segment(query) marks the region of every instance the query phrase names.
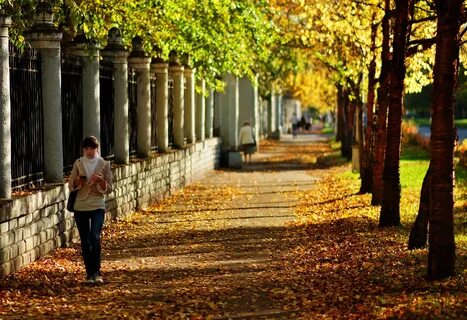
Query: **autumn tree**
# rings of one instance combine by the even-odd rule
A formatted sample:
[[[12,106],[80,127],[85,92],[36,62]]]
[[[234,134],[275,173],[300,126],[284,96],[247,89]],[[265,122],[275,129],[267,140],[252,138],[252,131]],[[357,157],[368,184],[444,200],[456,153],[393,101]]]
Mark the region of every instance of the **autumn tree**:
[[[410,36],[410,25],[409,21],[413,15],[414,0],[396,0],[395,13],[395,21],[392,58],[391,66],[389,74],[389,106],[385,158],[383,176],[383,200],[381,210],[379,225],[383,227],[386,226],[396,226],[400,224],[400,181],[399,168],[401,129],[402,107],[404,91],[404,82],[406,69],[405,64],[407,43]]]
[[[217,1],[205,0],[160,0],[156,1],[142,0],[127,1],[109,0],[104,1],[84,0],[52,0],[56,26],[70,38],[81,33],[98,46],[105,46],[107,39],[107,32],[112,27],[119,27],[122,31],[125,46],[129,48],[133,37],[138,36],[144,38],[145,50],[149,53],[167,59],[170,50],[176,50],[182,53],[189,53],[199,75],[206,79],[211,86],[217,83],[216,76],[227,72],[252,78],[267,67],[263,62],[271,55],[270,44],[276,40],[274,27],[267,18],[268,8],[267,3],[261,0],[253,2],[246,0],[221,0]],[[12,30],[14,43],[21,44],[24,40],[21,34],[32,25],[34,8],[40,0],[0,0],[0,4],[8,8],[8,13],[12,15],[14,24]],[[157,51],[153,50],[154,46],[161,49]]]
[[[432,170],[430,182],[429,252],[428,257],[428,278],[434,280],[448,277],[454,274],[455,252],[453,214],[454,201],[453,196],[454,179],[453,172],[453,155],[455,138],[454,119],[454,101],[455,91],[458,74],[459,58],[459,49],[461,41],[460,29],[463,0],[435,0],[435,9],[438,18],[437,27],[432,108],[431,143],[431,157],[430,166]]]

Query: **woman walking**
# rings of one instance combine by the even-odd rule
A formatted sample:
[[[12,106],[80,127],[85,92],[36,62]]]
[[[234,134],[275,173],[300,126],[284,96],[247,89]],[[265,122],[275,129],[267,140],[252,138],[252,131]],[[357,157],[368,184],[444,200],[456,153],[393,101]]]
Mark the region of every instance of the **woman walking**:
[[[88,136],[82,142],[83,156],[76,160],[73,166],[69,183],[69,187],[70,191],[78,190],[73,209],[75,221],[80,235],[82,254],[86,271],[86,283],[93,284],[100,284],[104,282],[100,271],[101,263],[101,233],[104,221],[105,213],[105,202],[104,195],[109,193],[112,189],[112,175],[109,161],[104,160],[98,153],[99,143],[97,139],[93,136]]]
[[[247,160],[247,156],[248,158],[248,163],[251,163],[251,158],[252,154],[256,151],[256,143],[253,130],[248,121],[245,121],[239,133],[239,143],[244,154],[245,163]]]

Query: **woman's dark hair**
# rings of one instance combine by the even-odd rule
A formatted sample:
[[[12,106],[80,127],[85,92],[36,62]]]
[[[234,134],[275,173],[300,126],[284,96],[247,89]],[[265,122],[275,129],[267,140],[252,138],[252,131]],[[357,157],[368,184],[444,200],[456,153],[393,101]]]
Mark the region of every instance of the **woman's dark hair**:
[[[87,147],[93,148],[97,148],[99,147],[99,143],[96,137],[94,136],[87,136],[82,142],[82,148],[89,148]]]

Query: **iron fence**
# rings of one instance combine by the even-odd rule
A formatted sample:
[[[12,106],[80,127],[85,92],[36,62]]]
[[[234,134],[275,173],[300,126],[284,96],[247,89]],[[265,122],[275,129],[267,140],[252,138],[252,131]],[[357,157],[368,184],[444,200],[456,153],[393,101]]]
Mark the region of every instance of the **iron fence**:
[[[137,73],[135,69],[130,67],[128,70],[128,92],[129,108],[128,112],[129,124],[129,143],[130,157],[135,157],[137,152],[137,124],[138,126],[137,119]]]
[[[82,82],[83,76],[82,72],[83,68],[82,58],[77,56],[69,55],[62,55],[61,62],[61,96],[62,116],[63,162],[64,172],[67,173],[71,171],[74,162],[81,154],[81,142],[83,134],[83,89]]]
[[[42,98],[41,65],[40,57],[38,52],[27,48],[22,52],[17,48],[10,44],[9,49],[11,114],[11,154],[12,186],[13,190],[16,190],[42,184],[43,182],[44,159],[43,138],[43,109]]]
[[[114,67],[111,61],[101,60],[99,68],[100,74],[99,85],[100,83],[100,109],[101,131],[100,142],[101,144],[100,148],[101,154],[104,158],[109,160],[114,158]]]
[[[171,149],[173,147],[174,137],[174,127],[173,123],[174,109],[174,83],[172,75],[169,72],[168,79],[168,144]]]
[[[157,123],[157,117],[156,96],[156,77],[155,73],[151,73],[150,83],[150,87],[151,111],[151,151],[158,151],[157,138],[156,133],[157,135],[157,127],[156,129]]]

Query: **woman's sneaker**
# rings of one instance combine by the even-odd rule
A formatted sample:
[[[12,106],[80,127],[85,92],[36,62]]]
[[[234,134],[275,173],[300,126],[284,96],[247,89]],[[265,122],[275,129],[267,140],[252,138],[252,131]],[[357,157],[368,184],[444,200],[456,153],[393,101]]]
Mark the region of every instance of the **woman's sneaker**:
[[[85,280],[85,283],[88,284],[94,284],[95,282],[95,278],[91,276],[87,276]]]
[[[104,282],[103,277],[100,275],[96,275],[94,278],[94,283],[99,284],[103,284]]]

